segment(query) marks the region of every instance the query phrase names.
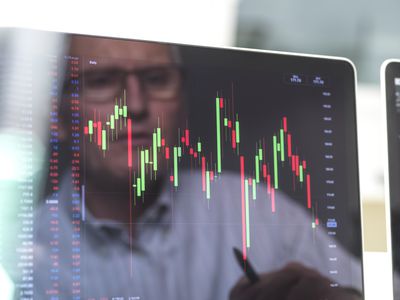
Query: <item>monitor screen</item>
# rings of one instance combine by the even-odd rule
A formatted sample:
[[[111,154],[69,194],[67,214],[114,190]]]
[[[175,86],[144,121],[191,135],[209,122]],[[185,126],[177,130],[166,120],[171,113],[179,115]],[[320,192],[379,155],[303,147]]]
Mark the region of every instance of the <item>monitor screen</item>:
[[[395,275],[400,271],[400,240],[397,234],[400,227],[399,219],[400,215],[400,190],[398,184],[400,176],[400,159],[399,155],[400,147],[400,61],[390,60],[385,63],[382,68],[383,76],[383,90],[385,97],[387,124],[388,156],[388,178],[390,201],[391,229],[392,253],[392,259],[394,278],[399,275]],[[398,280],[394,280],[394,298],[396,299],[400,297],[400,284]]]
[[[338,299],[362,298],[362,253],[358,181],[355,114],[355,72],[352,64],[344,59],[271,52],[215,48],[100,37],[9,29],[1,31],[0,46],[0,136],[1,154],[0,187],[1,191],[0,266],[14,299],[146,300],[151,299]]]

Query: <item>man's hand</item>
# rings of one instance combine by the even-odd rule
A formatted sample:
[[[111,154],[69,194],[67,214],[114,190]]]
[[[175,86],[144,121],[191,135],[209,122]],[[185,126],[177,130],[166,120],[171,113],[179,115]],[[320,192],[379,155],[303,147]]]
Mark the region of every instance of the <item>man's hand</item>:
[[[316,271],[297,263],[290,263],[280,270],[269,273],[262,274],[258,282],[251,284],[247,278],[242,278],[233,288],[230,295],[230,300],[320,300],[357,300],[362,298],[357,292],[346,288],[331,288],[329,279],[324,277]]]

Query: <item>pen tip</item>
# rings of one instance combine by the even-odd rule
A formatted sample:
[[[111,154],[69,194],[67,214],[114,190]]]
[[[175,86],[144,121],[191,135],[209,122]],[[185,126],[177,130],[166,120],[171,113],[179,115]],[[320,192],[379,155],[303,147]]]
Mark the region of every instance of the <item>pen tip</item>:
[[[243,260],[243,255],[242,253],[238,248],[234,247],[233,248],[234,255],[237,256],[235,257],[241,261]]]

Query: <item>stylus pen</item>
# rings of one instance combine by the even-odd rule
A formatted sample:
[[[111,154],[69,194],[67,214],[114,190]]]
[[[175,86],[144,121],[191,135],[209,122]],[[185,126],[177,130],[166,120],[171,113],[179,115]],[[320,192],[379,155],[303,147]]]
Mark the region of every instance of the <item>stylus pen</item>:
[[[253,268],[249,260],[248,259],[244,260],[243,255],[243,253],[238,249],[234,247],[233,246],[233,251],[237,261],[239,265],[245,274],[252,284],[257,282],[258,280],[259,282],[259,276]]]

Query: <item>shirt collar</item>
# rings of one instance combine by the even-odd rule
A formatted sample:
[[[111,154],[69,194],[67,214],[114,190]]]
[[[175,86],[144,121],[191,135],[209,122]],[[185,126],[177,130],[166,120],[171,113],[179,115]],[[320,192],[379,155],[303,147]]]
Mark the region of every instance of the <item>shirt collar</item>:
[[[171,215],[172,209],[171,199],[170,196],[171,188],[167,181],[163,179],[159,196],[153,204],[144,211],[143,215],[139,218],[139,222],[135,226],[135,242],[139,239],[143,231],[154,230],[158,228],[162,228],[165,230],[170,224],[172,219]],[[86,226],[86,230],[90,230],[95,235],[105,241],[109,241],[110,237],[115,238],[119,238],[126,243],[130,244],[129,233],[125,225],[119,223],[113,220],[96,218],[86,207],[85,214],[84,226]],[[70,177],[66,175],[66,184],[64,184],[64,191],[68,191],[63,195],[67,196],[69,191],[71,191],[71,184],[69,182]],[[64,202],[65,207],[70,207],[71,204],[68,201],[69,197],[65,197]],[[71,214],[69,214],[69,218],[71,218]]]

